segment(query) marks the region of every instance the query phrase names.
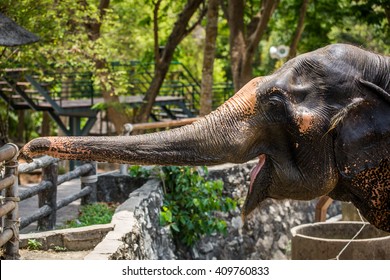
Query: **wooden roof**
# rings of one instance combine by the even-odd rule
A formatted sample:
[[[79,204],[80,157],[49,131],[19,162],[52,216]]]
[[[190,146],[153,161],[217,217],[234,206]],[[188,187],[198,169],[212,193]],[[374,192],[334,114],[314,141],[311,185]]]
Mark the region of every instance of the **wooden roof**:
[[[20,26],[12,20],[1,13],[0,14],[0,46],[15,46],[27,44],[35,42],[39,40],[37,36]]]

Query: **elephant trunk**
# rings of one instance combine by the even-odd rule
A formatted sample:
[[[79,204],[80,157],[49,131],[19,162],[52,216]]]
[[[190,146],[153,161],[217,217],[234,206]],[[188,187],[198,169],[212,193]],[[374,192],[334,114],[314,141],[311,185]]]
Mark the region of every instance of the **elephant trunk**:
[[[243,142],[250,141],[250,137],[246,136],[248,130],[248,120],[254,112],[256,97],[255,90],[259,79],[253,79],[236,94],[215,111],[191,125],[167,131],[135,136],[88,137],[48,137],[38,138],[27,143],[20,152],[19,158],[29,161],[32,157],[44,154],[62,159],[137,164],[150,165],[154,164],[165,165],[210,165],[228,162],[244,162],[255,157],[257,155],[239,150],[244,147]]]

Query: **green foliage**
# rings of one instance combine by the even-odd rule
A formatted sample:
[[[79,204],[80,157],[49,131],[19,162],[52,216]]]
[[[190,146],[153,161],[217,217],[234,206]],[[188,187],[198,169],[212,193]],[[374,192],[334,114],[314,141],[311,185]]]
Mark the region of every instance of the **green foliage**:
[[[67,222],[66,228],[82,227],[85,226],[100,224],[105,224],[110,223],[115,210],[111,207],[104,203],[95,203],[83,206],[82,206],[80,210],[80,214],[78,218]]]
[[[386,19],[385,14],[386,0],[317,0],[309,2],[305,19],[304,30],[300,41],[298,45],[298,54],[308,52],[332,43],[349,43],[382,53],[390,53],[390,48],[389,35],[390,23]],[[267,35],[261,43],[259,47],[261,59],[260,60],[261,64],[254,67],[254,71],[255,75],[263,75],[273,71],[276,68],[280,67],[285,60],[276,61],[269,56],[269,48],[273,45],[288,45],[290,44],[298,22],[299,10],[303,0],[285,0],[280,2],[269,24]]]
[[[160,213],[160,223],[163,225],[169,225],[172,233],[177,241],[186,246],[191,246],[204,235],[209,235],[215,232],[226,233],[227,228],[226,222],[216,216],[216,212],[227,212],[236,208],[236,203],[233,199],[223,196],[223,182],[219,180],[217,181],[206,181],[208,171],[206,167],[194,168],[196,167],[175,167],[175,166],[156,168],[151,169],[143,166],[134,165],[129,167],[128,171],[130,176],[135,177],[147,178],[151,176],[159,175],[163,182],[165,194],[164,199],[163,206]]]
[[[147,0],[112,1],[102,22],[101,37],[95,41],[90,41],[85,28],[92,18],[99,21],[97,9],[98,1],[88,0],[84,1],[18,0],[2,0],[0,4],[0,11],[11,17],[24,27],[40,36],[41,40],[37,43],[21,47],[14,59],[18,62],[37,63],[41,65],[54,65],[62,67],[66,64],[73,66],[94,68],[91,58],[103,57],[108,61],[126,61],[137,60],[153,62],[153,1]],[[389,5],[387,0],[317,0],[310,1],[305,21],[305,28],[298,49],[300,53],[313,50],[326,44],[343,41],[355,42],[344,37],[334,36],[335,28],[347,34],[349,30],[354,31],[356,24],[368,27],[367,34],[373,34],[373,38],[362,43],[379,51],[388,51],[389,25],[386,15]],[[266,74],[273,70],[274,63],[268,56],[269,45],[289,44],[294,33],[298,20],[299,10],[303,0],[282,0],[279,4],[268,27],[267,32],[258,48],[258,57],[253,65],[256,74]],[[200,78],[202,64],[206,19],[197,29],[181,43],[174,56],[174,60],[180,61],[190,68],[196,77]],[[216,82],[224,82],[231,79],[229,48],[229,27],[221,9],[218,30],[216,68],[214,76]],[[164,45],[178,15],[187,1],[164,0],[161,4],[158,17],[160,45]],[[244,22],[247,26],[259,12],[260,6],[258,1],[246,1]],[[120,77],[111,77],[118,82],[117,93],[125,93],[125,88]],[[2,64],[7,63],[3,58]]]
[[[151,174],[151,170],[146,168],[142,166],[137,165],[133,165],[128,168],[128,172],[129,176],[133,177],[148,178]]]
[[[63,252],[67,251],[67,248],[66,247],[58,246],[54,246],[54,251],[59,252]]]
[[[22,26],[40,37],[40,42],[16,48],[5,48],[0,46],[0,67],[9,67],[33,65],[43,78],[51,78],[46,70],[51,69],[82,73],[91,73],[91,80],[97,92],[102,91],[102,85],[108,90],[113,89],[112,94],[117,95],[133,94],[132,87],[129,76],[142,69],[133,68],[128,71],[119,71],[107,65],[106,69],[97,70],[96,60],[115,61],[126,63],[136,60],[150,63],[154,62],[153,16],[154,0],[112,0],[102,20],[99,16],[98,9],[99,1],[93,0],[78,1],[68,0],[61,1],[43,0],[1,0],[0,11],[14,20]],[[309,2],[305,22],[305,27],[298,45],[298,53],[308,52],[331,43],[352,43],[387,55],[390,51],[389,0],[318,0]],[[269,47],[275,45],[289,45],[296,29],[302,0],[281,0],[274,13],[261,42],[257,48],[253,68],[253,75],[267,75],[282,64],[284,60],[277,61],[269,57]],[[173,60],[184,64],[196,79],[200,80],[202,67],[206,18],[194,31],[191,35],[186,37],[175,51]],[[214,83],[225,83],[232,80],[230,57],[229,28],[223,12],[220,8],[219,16],[216,55],[214,70]],[[163,46],[167,41],[173,25],[187,1],[163,0],[158,15],[159,45]],[[0,120],[8,120],[9,136],[14,139],[17,134],[17,115],[13,112],[8,112],[5,103],[0,103]],[[42,118],[40,112],[26,117],[26,139],[37,137]],[[261,6],[259,1],[245,1],[244,22],[246,27],[255,22]],[[100,37],[92,40],[88,27],[92,20],[101,24]],[[220,92],[214,91],[214,99],[226,99],[232,92]],[[104,109],[114,104],[100,103],[93,108]],[[133,114],[133,110],[117,107],[116,109],[129,115]],[[221,6],[226,7],[228,1],[224,0]],[[62,87],[59,82],[55,89]],[[197,20],[196,15],[191,21]],[[153,75],[152,71],[146,75]]]
[[[163,180],[166,192],[162,209],[160,216],[161,225],[170,225],[171,230],[176,240],[187,246],[191,246],[205,234],[209,235],[215,232],[226,233],[227,229],[226,222],[214,216],[216,211],[225,212],[232,210],[236,207],[236,202],[228,197],[223,197],[223,181],[207,181],[203,178],[207,175],[207,168],[203,167],[198,169],[193,167],[162,167],[164,176]]]
[[[42,243],[35,239],[29,239],[28,241],[27,248],[30,250],[40,250],[42,247]]]

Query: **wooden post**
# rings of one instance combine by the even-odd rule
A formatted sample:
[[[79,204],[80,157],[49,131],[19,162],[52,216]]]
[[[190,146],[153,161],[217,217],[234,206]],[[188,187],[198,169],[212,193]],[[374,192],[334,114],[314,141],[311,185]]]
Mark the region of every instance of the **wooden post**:
[[[123,127],[123,136],[129,136],[131,133],[133,129],[133,125],[129,123],[126,123]],[[128,164],[121,164],[120,167],[120,174],[123,175],[128,175]]]
[[[90,163],[93,167],[88,173],[81,177],[80,176],[81,184],[81,189],[85,189],[88,185],[92,190],[90,194],[83,197],[82,196],[81,204],[84,205],[93,203],[97,202],[97,164],[96,162],[92,162]]]
[[[315,213],[315,221],[318,222],[325,222],[326,220],[326,214],[329,207],[333,201],[333,199],[327,196],[322,196],[318,201],[316,206]]]
[[[47,181],[51,183],[51,187],[44,191],[38,194],[39,204],[39,208],[40,208],[46,205],[51,208],[51,213],[42,219],[38,220],[38,230],[51,230],[55,228],[56,222],[57,198],[57,190],[58,168],[58,163],[53,163],[44,168],[43,169],[43,173],[42,180]]]
[[[15,155],[11,160],[5,163],[5,177],[14,176],[14,181],[11,187],[6,188],[5,195],[5,200],[15,202],[15,206],[13,210],[6,215],[4,222],[4,231],[12,230],[13,234],[12,238],[6,243],[5,254],[6,259],[20,259],[19,250],[19,208],[18,185],[17,172],[18,162]],[[18,149],[16,145],[10,144],[6,144],[14,146],[16,156]]]

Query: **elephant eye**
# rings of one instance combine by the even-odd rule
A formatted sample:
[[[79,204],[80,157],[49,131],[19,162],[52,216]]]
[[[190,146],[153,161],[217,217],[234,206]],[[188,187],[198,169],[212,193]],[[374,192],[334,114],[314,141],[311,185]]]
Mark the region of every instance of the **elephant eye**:
[[[268,108],[270,114],[276,113],[278,114],[281,109],[284,109],[285,105],[286,98],[285,93],[283,90],[277,87],[273,87],[268,89],[265,93],[260,96],[261,103],[266,107],[262,107],[264,108]]]
[[[283,104],[284,99],[281,96],[277,95],[273,95],[269,97],[269,104],[273,106],[277,106]]]
[[[268,98],[266,104],[268,118],[271,120],[278,122],[282,121],[285,118],[286,114],[286,98],[282,92],[273,92]]]

